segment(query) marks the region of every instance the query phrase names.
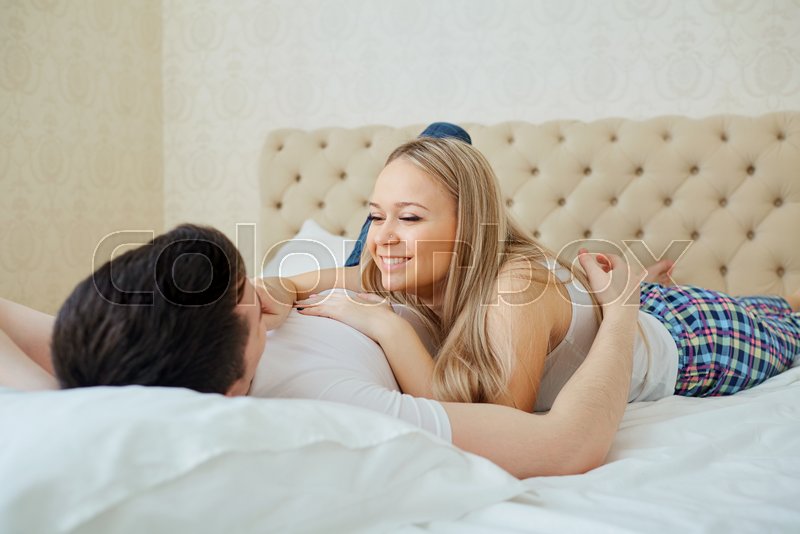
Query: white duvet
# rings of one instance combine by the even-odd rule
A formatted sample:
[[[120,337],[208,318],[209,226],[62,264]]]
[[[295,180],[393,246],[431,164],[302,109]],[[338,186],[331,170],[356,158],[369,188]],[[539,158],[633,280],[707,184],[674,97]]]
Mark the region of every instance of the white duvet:
[[[653,402],[632,404],[628,408],[606,465],[585,475],[528,479],[523,482],[528,491],[516,498],[475,511],[454,522],[435,522],[406,530],[464,534],[490,532],[604,533],[608,532],[799,533],[800,529],[800,366],[793,369],[755,388],[729,397],[699,399],[672,397]]]
[[[705,399],[675,397],[629,406],[607,464],[585,475],[529,479],[520,483],[489,462],[463,452],[409,424],[358,408],[329,402],[294,400],[232,399],[180,390],[133,387],[30,393],[0,391],[0,532],[362,532],[384,531],[459,533],[500,532],[800,532],[800,368],[795,368],[753,389],[730,397]]]
[[[671,398],[629,406],[607,464],[585,475],[528,479],[520,482],[485,460],[460,451],[416,427],[359,408],[320,401],[232,399],[180,390],[133,387],[34,393],[0,392],[0,532],[276,532],[433,532],[466,534],[484,532],[800,532],[800,368],[795,368],[754,389],[730,397],[707,399]]]
[[[180,389],[128,386],[28,393],[0,389],[0,533],[192,534],[294,532],[383,532],[434,520],[455,519],[469,512],[523,493],[522,483],[487,460],[463,452],[415,426],[365,409],[322,401],[243,398],[234,399]]]

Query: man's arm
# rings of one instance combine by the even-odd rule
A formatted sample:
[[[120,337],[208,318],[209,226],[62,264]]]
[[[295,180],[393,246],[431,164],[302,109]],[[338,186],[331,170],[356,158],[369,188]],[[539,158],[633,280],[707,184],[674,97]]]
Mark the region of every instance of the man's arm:
[[[6,333],[10,340],[34,362],[52,376],[54,373],[51,359],[50,344],[55,318],[52,316],[2,298],[0,298],[0,330]]]
[[[58,385],[54,377],[42,369],[17,346],[6,333],[0,330],[0,386],[23,390],[34,390],[57,389]]]
[[[500,405],[443,403],[451,423],[453,442],[456,446],[488,458],[519,478],[538,476],[580,474],[602,465],[610,448],[626,406],[632,367],[635,320],[625,317],[606,317],[601,324],[597,337],[585,361],[560,392],[550,412],[546,414],[533,414]]]

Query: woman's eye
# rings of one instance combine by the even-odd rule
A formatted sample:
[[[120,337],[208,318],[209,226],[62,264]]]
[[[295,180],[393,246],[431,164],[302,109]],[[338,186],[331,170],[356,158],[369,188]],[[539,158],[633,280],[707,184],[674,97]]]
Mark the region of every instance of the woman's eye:
[[[408,216],[404,217],[401,217],[400,220],[413,222],[420,221],[421,219],[421,217],[417,216]]]
[[[377,215],[371,214],[368,215],[368,220],[371,221],[379,221],[383,220],[383,218]]]

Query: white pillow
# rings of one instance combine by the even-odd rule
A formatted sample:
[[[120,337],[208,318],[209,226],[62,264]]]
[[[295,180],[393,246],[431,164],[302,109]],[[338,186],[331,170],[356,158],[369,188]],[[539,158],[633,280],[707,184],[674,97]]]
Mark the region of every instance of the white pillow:
[[[464,452],[409,424],[363,409],[321,401],[231,398],[179,389],[130,386],[29,393],[0,390],[0,481],[0,532],[167,532],[329,532],[386,531],[434,520],[454,519],[474,509],[523,493],[523,484],[487,460]]]
[[[290,276],[323,268],[330,268],[344,265],[346,260],[355,246],[356,241],[331,234],[324,229],[313,219],[307,219],[296,236],[281,246],[276,254],[267,264],[263,270],[262,276]]]

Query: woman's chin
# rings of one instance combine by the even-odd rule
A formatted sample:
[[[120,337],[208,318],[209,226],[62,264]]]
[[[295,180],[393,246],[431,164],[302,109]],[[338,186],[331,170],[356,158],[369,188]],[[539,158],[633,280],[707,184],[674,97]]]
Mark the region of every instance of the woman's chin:
[[[398,274],[391,274],[382,272],[382,284],[384,288],[390,291],[402,291],[406,288],[405,277],[398,276]]]

